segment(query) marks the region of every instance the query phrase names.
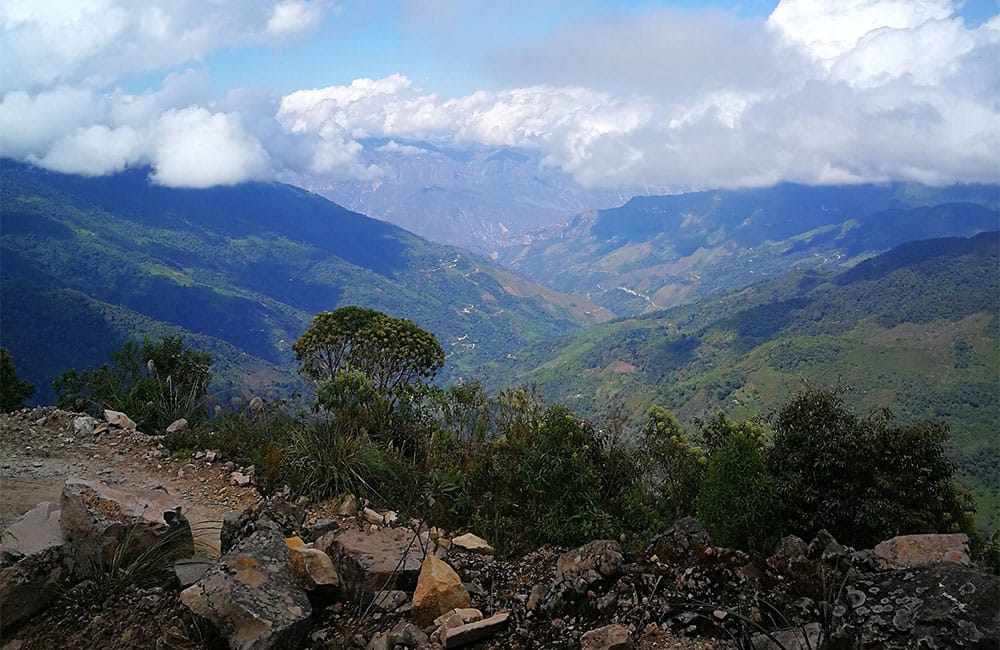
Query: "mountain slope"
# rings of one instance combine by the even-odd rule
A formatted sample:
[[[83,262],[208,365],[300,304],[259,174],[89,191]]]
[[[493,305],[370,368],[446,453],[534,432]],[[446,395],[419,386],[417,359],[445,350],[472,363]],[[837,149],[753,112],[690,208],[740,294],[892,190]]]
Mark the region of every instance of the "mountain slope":
[[[499,260],[513,270],[561,291],[583,294],[623,317],[673,306],[710,293],[733,289],[798,268],[844,269],[862,259],[914,239],[948,236],[968,236],[1000,227],[1000,189],[996,186],[958,186],[935,188],[902,184],[817,187],[784,184],[769,188],[702,192],[668,196],[636,197],[620,208],[582,214],[561,230],[542,231],[530,244],[503,249]]]
[[[954,455],[983,504],[986,519],[1000,524],[1000,456],[995,437],[1000,421],[1000,233],[990,231],[971,238],[947,238],[907,243],[838,274],[813,271],[794,272],[729,294],[713,296],[682,307],[606,324],[519,352],[492,383],[537,383],[543,394],[582,413],[598,415],[616,401],[624,402],[628,413],[640,415],[654,402],[672,409],[687,426],[720,408],[739,418],[768,413],[806,384],[848,386],[847,401],[862,410],[889,407],[904,421],[938,417],[951,424]]]
[[[139,336],[156,323],[215,339],[219,350],[234,350],[287,372],[292,358],[290,347],[316,312],[346,304],[364,305],[410,319],[436,334],[450,356],[445,374],[458,375],[532,341],[538,341],[608,317],[599,307],[520,281],[523,290],[514,289],[510,274],[457,249],[435,245],[395,226],[353,213],[316,195],[288,185],[255,183],[201,190],[172,189],[149,184],[146,170],[134,170],[111,177],[91,178],[61,175],[6,161],[0,167],[0,202],[3,206],[0,268],[5,290],[39,298],[14,304],[3,294],[3,339],[27,378],[44,387],[52,378],[32,369],[50,366],[72,339],[39,336],[37,324],[51,307],[46,301],[77,297],[64,305],[71,313],[84,303],[91,314],[95,304],[117,306]],[[124,337],[127,326],[107,329]],[[91,363],[106,358],[95,350]]]
[[[581,210],[622,204],[630,195],[615,191],[583,188],[568,175],[555,168],[544,166],[540,153],[506,147],[470,146],[464,149],[434,145],[424,141],[364,139],[363,164],[378,168],[381,174],[374,180],[346,180],[327,183],[309,188],[349,208],[393,223],[436,242],[460,246],[481,254],[489,254],[499,246],[517,240],[525,232],[564,221]]]

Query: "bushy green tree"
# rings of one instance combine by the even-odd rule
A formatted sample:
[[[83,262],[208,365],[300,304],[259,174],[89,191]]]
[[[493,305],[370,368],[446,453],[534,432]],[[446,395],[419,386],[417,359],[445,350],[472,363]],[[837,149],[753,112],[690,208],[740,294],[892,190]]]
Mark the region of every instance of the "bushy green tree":
[[[204,415],[204,402],[211,379],[211,354],[185,347],[181,336],[169,336],[155,342],[146,337],[141,343],[130,341],[112,355],[112,362],[96,368],[91,367],[79,372],[74,369],[62,374],[53,381],[58,407],[83,411],[98,411],[106,408],[125,412],[142,428],[161,430],[180,417],[194,420]]]
[[[741,434],[757,442],[759,446],[763,446],[769,439],[769,434],[766,427],[763,423],[750,420],[742,420],[738,422],[727,416],[725,412],[720,410],[711,415],[707,420],[696,419],[695,423],[699,428],[702,440],[707,451],[710,455],[725,446],[731,437],[737,434]]]
[[[764,550],[778,537],[774,524],[772,511],[774,496],[773,483],[765,465],[762,445],[758,438],[741,430],[726,438],[726,442],[711,455],[698,500],[698,515],[709,531],[714,543],[729,547]]]
[[[324,311],[315,316],[310,327],[292,346],[302,374],[317,381],[317,407],[331,413],[336,425],[346,432],[362,432],[416,458],[421,455],[426,429],[424,404],[427,388],[426,381],[432,379],[443,364],[444,352],[435,337],[408,320],[395,318],[371,309],[349,306],[332,311]]]
[[[433,378],[444,362],[444,352],[434,335],[422,329],[409,320],[392,317],[378,311],[352,306],[321,312],[315,316],[309,328],[292,346],[303,374],[317,381],[335,380],[342,371],[356,371],[368,377],[378,395],[395,403],[409,388]]]
[[[9,412],[21,407],[24,403],[35,391],[35,385],[18,377],[12,358],[8,350],[0,347],[0,411]]]
[[[971,505],[953,483],[954,466],[946,454],[947,426],[936,422],[908,425],[897,424],[889,411],[859,418],[845,406],[837,390],[818,389],[802,392],[781,408],[774,420],[774,443],[767,456],[768,471],[773,475],[780,520],[786,532],[808,537],[824,527],[845,543],[864,548],[901,533],[952,532],[968,528],[971,522],[968,511]]]
[[[659,498],[658,506],[669,522],[694,513],[696,501],[705,472],[706,458],[701,449],[688,440],[676,418],[671,412],[658,406],[649,408],[641,433],[641,452],[647,460]]]

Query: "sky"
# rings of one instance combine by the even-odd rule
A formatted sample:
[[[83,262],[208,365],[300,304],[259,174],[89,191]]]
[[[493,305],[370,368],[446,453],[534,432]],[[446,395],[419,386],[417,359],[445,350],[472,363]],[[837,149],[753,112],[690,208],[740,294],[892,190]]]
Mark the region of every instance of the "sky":
[[[565,171],[585,186],[614,188],[639,185],[682,188],[761,186],[787,181],[815,184],[910,181],[939,185],[960,182],[1000,182],[1000,8],[999,0],[721,0],[713,1],[546,0],[498,2],[474,0],[0,0],[0,155],[61,172],[94,176],[148,165],[152,182],[175,187],[199,187],[274,179],[308,186],[333,180],[378,178],[383,171],[362,154],[368,138],[387,138],[398,155],[420,155],[420,141],[462,148],[480,145],[521,147],[541,153],[542,164]]]

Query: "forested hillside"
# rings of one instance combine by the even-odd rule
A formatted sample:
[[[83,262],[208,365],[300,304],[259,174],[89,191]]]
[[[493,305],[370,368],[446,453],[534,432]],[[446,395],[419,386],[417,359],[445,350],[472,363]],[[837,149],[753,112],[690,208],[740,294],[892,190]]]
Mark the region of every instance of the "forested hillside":
[[[617,208],[582,214],[564,228],[542,230],[531,243],[503,249],[500,260],[517,272],[561,291],[585,295],[623,317],[672,307],[712,293],[731,290],[796,269],[843,270],[868,257],[912,240],[950,236],[968,236],[997,228],[1000,223],[1000,189],[994,185],[957,185],[941,188],[898,184],[818,187],[785,184],[767,188],[710,191],[666,196],[640,196]]]
[[[537,383],[544,395],[583,413],[595,415],[620,402],[637,418],[653,403],[669,408],[687,425],[721,408],[737,418],[766,414],[803,386],[843,385],[849,391],[845,399],[861,411],[887,407],[903,420],[942,419],[951,427],[953,451],[982,505],[996,521],[1000,462],[995,436],[1000,427],[1000,320],[1000,278],[998,274],[998,232],[988,232],[969,239],[951,238],[910,242],[840,273],[803,271],[674,309],[605,324],[521,352],[510,367],[499,368],[492,383]]]
[[[299,188],[275,183],[252,183],[201,190],[167,188],[149,183],[146,170],[133,170],[111,177],[97,178],[63,175],[4,160],[0,172],[3,212],[0,264],[2,279],[3,345],[9,348],[24,374],[41,388],[38,399],[51,400],[47,387],[54,373],[100,361],[127,338],[167,333],[195,335],[198,346],[211,350],[229,371],[229,382],[265,385],[292,380],[290,347],[316,312],[346,304],[364,305],[408,318],[437,335],[449,354],[445,376],[457,376],[521,347],[608,317],[599,307],[531,284],[459,249],[435,245],[392,225],[356,214]]]

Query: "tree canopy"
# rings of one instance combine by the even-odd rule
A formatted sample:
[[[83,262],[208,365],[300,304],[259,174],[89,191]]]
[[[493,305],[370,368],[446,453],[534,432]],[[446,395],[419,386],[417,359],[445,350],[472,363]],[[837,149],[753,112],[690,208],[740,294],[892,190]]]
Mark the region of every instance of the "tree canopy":
[[[444,352],[434,335],[422,329],[409,320],[392,317],[374,310],[349,305],[333,311],[323,311],[315,316],[310,327],[292,346],[302,374],[317,381],[334,380],[344,371],[356,371],[367,377],[379,395],[393,399],[405,388],[433,378],[444,362]]]

